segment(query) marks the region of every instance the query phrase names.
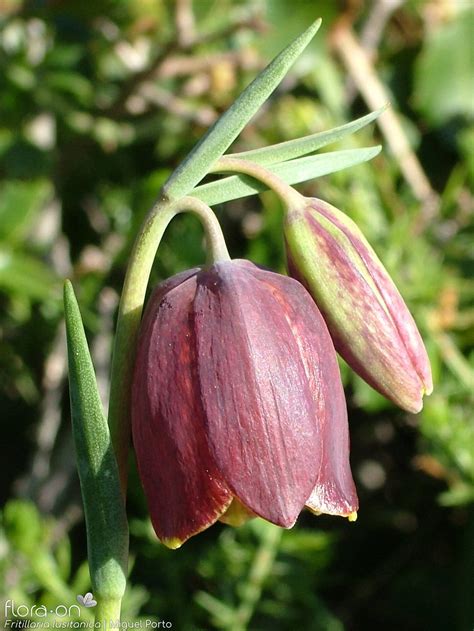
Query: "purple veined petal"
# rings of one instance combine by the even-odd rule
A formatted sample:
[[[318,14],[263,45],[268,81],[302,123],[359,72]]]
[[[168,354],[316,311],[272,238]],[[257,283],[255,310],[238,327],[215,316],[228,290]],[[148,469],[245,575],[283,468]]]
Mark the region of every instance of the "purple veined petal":
[[[299,338],[303,326],[298,311],[300,303],[293,307],[293,293],[312,310],[317,310],[306,291],[299,283],[286,278],[284,288],[279,282],[280,276],[262,271],[248,263],[232,262],[216,264],[209,270],[198,275],[194,308],[199,371],[202,397],[207,416],[209,444],[223,478],[237,498],[251,511],[273,523],[286,527],[292,526],[314,487],[321,459],[321,428],[318,417],[323,413],[320,380],[324,378],[324,358],[318,357],[319,347],[315,345],[319,331],[310,339]],[[302,353],[309,352],[313,355],[315,368],[310,380]],[[312,318],[308,326],[317,328],[317,322]],[[322,330],[332,347],[326,327]],[[292,295],[286,293],[291,285]],[[331,351],[336,362],[333,347]]]
[[[139,472],[145,492],[153,525],[160,540],[169,547],[177,548],[186,540],[214,523],[225,511],[232,501],[232,496],[217,470],[206,441],[204,415],[200,397],[195,354],[194,333],[191,323],[192,303],[196,287],[196,274],[192,271],[174,277],[156,289],[151,298],[144,317],[139,338],[132,390],[132,419],[133,437]]]
[[[358,498],[350,467],[349,456],[350,452],[348,420],[346,402],[335,351],[328,329],[317,307],[305,290],[292,279],[258,270],[254,274],[263,281],[267,275],[273,286],[278,285],[293,308],[293,325],[296,338],[301,341],[300,352],[315,401],[316,407],[316,421],[319,425],[321,438],[321,456],[319,462],[314,461],[313,466],[317,467],[318,475],[313,489],[305,505],[313,512],[347,517],[354,519],[358,509]]]
[[[376,254],[355,223],[340,211],[324,201],[315,199],[313,208],[328,219],[343,232],[353,246],[374,282],[384,302],[397,330],[399,336],[423,385],[426,394],[431,394],[433,387],[430,363],[422,340],[415,322],[396,286]]]
[[[307,287],[315,299],[328,326],[336,349],[352,368],[373,387],[403,408],[415,413],[421,409],[424,386],[401,339],[394,321],[378,290],[374,280],[349,239],[340,229],[336,229],[331,221],[313,208],[307,206],[295,224],[287,223],[287,250],[290,273]]]
[[[339,370],[336,357],[334,356],[335,365],[332,369],[333,379],[330,390],[325,398],[326,412],[326,421],[323,427],[323,451],[317,481],[305,505],[313,512],[348,517],[351,521],[355,520],[359,506],[357,494],[351,471],[349,458],[350,450],[349,430],[346,404],[343,390],[339,375]]]

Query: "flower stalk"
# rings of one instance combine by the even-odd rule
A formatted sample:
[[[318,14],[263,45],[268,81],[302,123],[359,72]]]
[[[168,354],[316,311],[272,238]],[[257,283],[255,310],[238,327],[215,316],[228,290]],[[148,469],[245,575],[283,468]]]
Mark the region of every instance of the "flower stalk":
[[[266,185],[277,194],[285,205],[289,208],[296,208],[301,205],[303,198],[301,194],[281,179],[266,168],[259,164],[245,159],[223,156],[214,164],[210,170],[212,172],[231,172],[248,175]]]

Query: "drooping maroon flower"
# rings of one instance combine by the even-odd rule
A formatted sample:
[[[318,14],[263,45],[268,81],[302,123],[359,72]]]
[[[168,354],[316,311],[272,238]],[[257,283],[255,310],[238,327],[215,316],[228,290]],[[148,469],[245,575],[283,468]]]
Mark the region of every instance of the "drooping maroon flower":
[[[422,407],[422,396],[432,392],[431,368],[425,348],[413,318],[389,275],[356,224],[342,212],[322,200],[302,198],[301,207],[290,208],[285,221],[285,237],[290,273],[308,288],[326,321],[336,349],[352,368],[370,385],[402,408],[412,412],[419,412]]]
[[[137,462],[155,531],[165,545],[175,548],[219,519],[228,523],[236,523],[254,514],[280,526],[291,527],[306,504],[312,511],[355,518],[358,502],[350,470],[347,412],[334,348],[325,323],[309,294],[298,281],[261,269],[249,262],[237,260],[216,263],[207,269],[195,269],[177,275],[158,286],[149,301],[140,331],[132,390],[132,426]]]

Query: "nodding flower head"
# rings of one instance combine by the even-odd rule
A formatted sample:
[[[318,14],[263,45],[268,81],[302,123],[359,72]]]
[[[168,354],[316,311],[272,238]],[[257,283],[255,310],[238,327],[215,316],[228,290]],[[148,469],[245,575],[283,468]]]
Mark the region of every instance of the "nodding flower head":
[[[431,369],[425,348],[415,323],[395,285],[375,253],[355,223],[340,211],[329,204],[314,198],[302,198],[301,206],[290,209],[285,220],[285,237],[290,274],[305,285],[315,300],[327,324],[337,351],[363,379],[382,394],[407,411],[416,412],[421,411],[423,395],[432,393]]]
[[[138,466],[155,531],[163,543],[173,549],[218,520],[235,525],[257,515],[282,527],[291,527],[305,506],[316,513],[326,513],[355,519],[358,502],[349,464],[349,442],[346,406],[334,347],[321,314],[305,288],[296,280],[266,271],[249,262],[238,260],[215,263],[209,268],[186,271],[160,284],[151,296],[141,325],[132,388],[132,428]]]

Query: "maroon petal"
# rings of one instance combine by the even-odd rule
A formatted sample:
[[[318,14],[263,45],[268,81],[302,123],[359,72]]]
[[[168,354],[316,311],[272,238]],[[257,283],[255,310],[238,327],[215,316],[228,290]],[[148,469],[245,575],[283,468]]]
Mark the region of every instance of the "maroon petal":
[[[153,525],[158,536],[166,546],[177,548],[187,539],[215,522],[231,503],[232,496],[217,471],[206,442],[204,416],[200,398],[195,355],[194,332],[190,322],[191,308],[196,286],[195,271],[190,271],[173,278],[159,286],[151,298],[142,324],[135,367],[132,394],[132,411],[133,437],[139,471],[147,499]]]
[[[317,418],[323,413],[320,399],[314,396],[313,387],[320,393],[323,379],[326,357],[319,355],[319,321],[312,319],[305,327],[314,327],[315,332],[309,340],[300,337],[300,329],[304,327],[297,310],[303,300],[311,311],[317,310],[308,294],[298,282],[286,278],[285,286],[272,281],[283,277],[262,271],[248,263],[227,262],[215,264],[210,270],[198,274],[194,310],[199,372],[202,399],[207,416],[209,444],[223,478],[233,492],[249,510],[276,524],[289,527],[294,523],[315,483],[321,455],[321,433]],[[310,384],[305,363],[302,356],[312,352],[315,366],[314,383]],[[297,305],[293,304],[293,296],[298,296]],[[325,337],[330,340],[323,322]],[[291,285],[292,296],[286,295]],[[330,349],[335,362],[334,348]]]
[[[325,400],[326,412],[322,429],[322,455],[316,483],[306,503],[307,507],[314,512],[347,517],[354,519],[358,509],[358,498],[350,467],[349,457],[350,451],[348,421],[346,404],[343,390],[339,375],[337,360],[334,354],[334,365],[325,367],[332,376],[331,385],[327,387]]]
[[[293,309],[293,329],[297,338],[302,341],[300,352],[311,387],[316,407],[316,421],[319,425],[321,448],[320,460],[312,462],[318,473],[314,488],[306,503],[307,507],[314,512],[347,517],[354,515],[358,509],[358,499],[350,467],[349,455],[350,453],[347,408],[334,347],[326,325],[318,309],[309,296],[296,282],[285,277],[258,270],[255,275],[263,281],[267,276],[273,285],[277,285],[290,302]]]

